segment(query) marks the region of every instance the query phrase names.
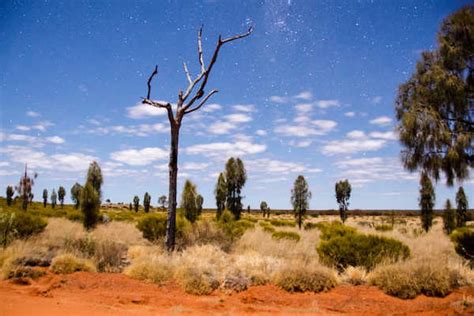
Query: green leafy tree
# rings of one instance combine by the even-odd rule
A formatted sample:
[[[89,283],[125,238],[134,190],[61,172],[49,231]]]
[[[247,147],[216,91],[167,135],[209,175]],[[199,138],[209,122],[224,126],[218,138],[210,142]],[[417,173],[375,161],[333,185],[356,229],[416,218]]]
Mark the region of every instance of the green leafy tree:
[[[198,217],[202,214],[203,206],[204,199],[202,195],[198,194],[196,198],[197,209]]]
[[[220,173],[218,178],[214,192],[216,200],[216,204],[217,208],[216,218],[219,220],[220,217],[225,208],[226,203],[227,191],[227,185],[224,173]]]
[[[431,178],[439,180],[441,172],[445,174],[448,185],[452,185],[455,179],[462,180],[469,177],[469,170],[474,167],[474,140],[473,103],[474,68],[473,64],[474,48],[474,6],[470,5],[459,10],[444,20],[438,35],[438,46],[435,50],[422,53],[421,59],[417,64],[414,74],[403,84],[399,88],[396,107],[400,140],[404,148],[402,152],[402,159],[406,168],[411,171],[421,169],[428,173]]]
[[[346,179],[347,180],[342,180],[336,183],[335,186],[335,194],[337,202],[339,205],[339,209],[341,221],[344,223],[346,221],[347,217],[347,212],[349,204],[349,200],[351,196],[351,186],[348,180]]]
[[[9,185],[6,189],[6,201],[8,206],[11,206],[12,204],[13,199],[14,191],[13,187]]]
[[[463,227],[465,226],[468,219],[468,201],[464,191],[463,187],[459,187],[458,191],[456,195],[456,202],[457,206],[456,211],[456,226],[459,227]]]
[[[58,199],[60,202],[61,208],[63,208],[64,204],[65,194],[66,196],[66,191],[64,187],[60,186],[58,190]]]
[[[80,184],[76,182],[71,188],[70,192],[71,194],[71,199],[74,203],[76,209],[78,209],[80,205],[80,202],[81,192],[83,188]]]
[[[241,159],[231,157],[227,162],[225,168],[225,174],[227,187],[227,191],[226,204],[228,209],[233,213],[235,220],[239,220],[243,209],[241,192],[246,182],[247,177],[245,168],[243,163]]]
[[[51,194],[51,205],[53,209],[54,209],[57,204],[57,199],[58,197],[56,192],[54,188]]]
[[[28,204],[32,199],[33,195],[32,191],[32,187],[34,186],[35,179],[37,178],[37,174],[35,173],[32,178],[28,175],[27,170],[27,166],[25,166],[25,171],[20,180],[19,184],[15,188],[18,193],[19,196],[22,200],[22,208],[23,210],[27,210]]]
[[[445,233],[449,235],[453,232],[456,227],[456,214],[454,209],[452,208],[451,203],[449,199],[447,199],[445,206],[445,208],[443,214],[443,225]]]
[[[148,213],[150,209],[151,197],[148,193],[147,191],[144,196],[143,202],[144,208],[145,213]]]
[[[48,200],[48,191],[49,190],[45,189],[43,191],[43,204],[45,208],[46,208]]]
[[[262,201],[260,204],[260,209],[262,213],[263,217],[265,217],[269,208],[268,209],[268,205],[266,201]]]
[[[421,175],[420,184],[420,189],[419,191],[420,195],[419,200],[419,204],[421,211],[421,220],[423,229],[428,232],[432,225],[433,219],[433,209],[435,202],[436,197],[434,188],[430,179],[428,175],[424,171]]]
[[[88,230],[95,228],[99,219],[99,214],[101,202],[101,187],[103,183],[103,178],[100,166],[95,161],[90,164],[88,171],[86,182],[81,192],[80,204],[81,210],[84,215],[83,226]]]
[[[133,202],[134,206],[135,213],[136,212],[138,212],[139,208],[139,204],[140,200],[138,196],[134,196]]]
[[[162,209],[166,209],[167,205],[167,199],[166,195],[161,195],[163,196],[160,196],[158,200],[158,204],[160,205]]]
[[[186,180],[182,193],[180,206],[184,213],[185,218],[189,220],[192,224],[196,221],[199,215],[198,210],[197,195],[198,197],[196,185],[191,182],[190,180]]]
[[[291,192],[291,201],[299,229],[301,228],[303,222],[304,216],[309,207],[309,200],[311,199],[312,195],[310,191],[307,183],[303,175],[299,175],[295,181],[293,188]]]

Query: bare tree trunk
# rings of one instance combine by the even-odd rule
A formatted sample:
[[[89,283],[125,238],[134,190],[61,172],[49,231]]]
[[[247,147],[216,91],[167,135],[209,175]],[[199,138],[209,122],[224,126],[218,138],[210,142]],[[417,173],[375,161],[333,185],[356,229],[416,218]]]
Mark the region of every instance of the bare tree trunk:
[[[166,246],[168,251],[173,251],[175,246],[176,217],[177,201],[177,185],[178,163],[179,125],[175,124],[171,124],[171,141],[170,150],[169,173],[169,205],[167,221],[166,242]]]

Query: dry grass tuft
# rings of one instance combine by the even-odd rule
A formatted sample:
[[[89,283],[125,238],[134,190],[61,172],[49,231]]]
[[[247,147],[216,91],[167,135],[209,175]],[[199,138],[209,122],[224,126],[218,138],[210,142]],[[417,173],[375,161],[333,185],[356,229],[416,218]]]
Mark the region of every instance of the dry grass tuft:
[[[362,267],[356,267],[348,266],[344,271],[340,277],[342,282],[354,285],[362,285],[367,283],[367,274],[366,270]]]
[[[79,258],[71,254],[63,254],[54,258],[51,265],[50,269],[54,272],[60,274],[67,274],[79,271],[96,272],[96,269],[94,265],[90,260]]]
[[[124,270],[124,274],[133,278],[141,280],[149,281],[160,285],[164,282],[171,278],[172,274],[173,265],[173,261],[171,260],[170,255],[164,254],[158,255],[154,255],[148,254],[140,257]]]
[[[275,276],[274,281],[276,285],[289,292],[317,292],[326,291],[336,286],[337,284],[337,276],[335,272],[328,268],[320,266],[308,266],[301,264],[293,263],[280,270]]]

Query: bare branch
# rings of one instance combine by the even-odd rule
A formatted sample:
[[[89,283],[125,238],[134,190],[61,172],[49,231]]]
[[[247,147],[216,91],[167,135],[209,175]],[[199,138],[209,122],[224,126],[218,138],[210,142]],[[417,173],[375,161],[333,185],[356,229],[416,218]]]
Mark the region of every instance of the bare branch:
[[[199,62],[201,66],[201,73],[203,73],[205,72],[205,68],[203,56],[202,43],[202,34],[203,26],[201,26],[198,32],[198,52]]]
[[[157,75],[158,71],[158,66],[156,65],[154,70],[150,76],[147,82],[148,90],[147,94],[147,98],[145,99],[150,99],[151,91],[151,83],[153,79],[154,76]]]
[[[223,40],[222,41],[220,36],[219,38],[220,42],[222,42],[222,44],[233,41],[239,39],[244,38],[250,35],[253,31],[253,26],[250,26],[247,32],[242,34],[236,35],[232,37],[227,38]]]
[[[184,111],[184,114],[188,114],[200,109],[207,101],[212,95],[218,93],[218,90],[214,89],[199,103],[199,105],[194,108],[190,109],[189,109],[186,111]]]
[[[192,82],[192,81],[189,71],[185,62],[183,62],[183,65],[186,76],[188,81],[191,86]]]

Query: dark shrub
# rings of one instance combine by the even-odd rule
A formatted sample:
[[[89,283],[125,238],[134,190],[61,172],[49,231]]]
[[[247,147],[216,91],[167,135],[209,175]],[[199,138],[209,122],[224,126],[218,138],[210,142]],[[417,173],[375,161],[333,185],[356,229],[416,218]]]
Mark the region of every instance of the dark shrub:
[[[275,231],[274,233],[273,231],[272,238],[278,240],[284,239],[289,240],[290,240],[298,242],[300,240],[300,236],[298,233],[294,232],[279,231]]]
[[[463,228],[459,228],[454,231],[450,237],[453,242],[455,246],[455,251],[461,256],[465,258],[470,261],[471,267],[474,267],[474,230],[469,228],[465,227]]]
[[[154,242],[166,236],[166,230],[167,214],[147,214],[140,219],[136,227],[142,232],[144,238],[148,239],[150,241]],[[190,228],[190,224],[185,218],[181,216],[177,216],[176,221],[176,238],[182,238],[186,231]]]
[[[15,238],[27,238],[34,235],[41,233],[45,228],[47,226],[47,222],[42,217],[29,214],[25,212],[6,212],[0,215],[0,241],[3,246],[7,245]]]

